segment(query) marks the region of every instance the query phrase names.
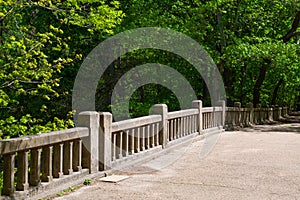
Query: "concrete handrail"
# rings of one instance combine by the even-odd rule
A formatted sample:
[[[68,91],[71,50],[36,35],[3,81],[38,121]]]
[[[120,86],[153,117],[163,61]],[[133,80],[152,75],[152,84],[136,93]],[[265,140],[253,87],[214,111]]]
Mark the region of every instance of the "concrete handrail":
[[[73,128],[65,130],[51,132],[42,134],[26,136],[18,138],[14,138],[10,139],[0,140],[0,155],[9,154],[18,152],[40,147],[50,145],[52,145],[56,143],[60,143],[81,138],[86,137],[90,134],[88,128],[84,127],[76,127],[78,128]]]
[[[159,122],[161,121],[161,116],[159,115],[151,115],[149,116],[145,116],[137,118],[131,119],[115,122],[112,123],[112,132],[115,132],[130,129],[146,125]]]

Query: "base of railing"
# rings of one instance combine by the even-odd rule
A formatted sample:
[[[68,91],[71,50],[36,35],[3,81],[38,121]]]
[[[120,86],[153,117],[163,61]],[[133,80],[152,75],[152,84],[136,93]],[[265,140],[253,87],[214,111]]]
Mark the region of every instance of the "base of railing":
[[[195,132],[195,133],[188,135],[185,136],[177,139],[175,140],[169,141],[167,145],[166,144],[166,148],[170,148],[171,146],[181,143],[185,143],[183,142],[188,141],[196,137],[197,136],[199,136],[199,132]]]
[[[145,161],[146,158],[147,160],[149,156],[156,154],[162,150],[162,146],[160,145],[155,147],[154,147],[150,149],[137,153],[134,154],[112,162],[112,169],[114,170],[118,170],[118,169],[126,167],[132,165],[136,164],[136,163]]]
[[[217,134],[225,130],[221,127],[216,127],[201,131],[201,135],[197,132],[169,142],[163,149],[161,145],[150,149],[143,152],[137,153],[113,162],[112,165],[112,170],[104,171],[92,174],[89,174],[88,169],[84,169],[80,172],[75,172],[70,176],[66,176],[59,179],[55,179],[49,183],[42,182],[39,186],[32,187],[26,192],[16,191],[13,197],[8,197],[2,196],[1,199],[35,199],[50,198],[54,196],[63,190],[73,186],[82,184],[86,178],[98,178],[103,177],[108,174],[113,174],[127,167],[133,166],[139,164],[144,163],[153,159],[163,156],[167,154],[183,147],[187,147],[191,144],[196,140],[201,140],[213,134]]]
[[[202,133],[204,137],[208,137],[215,134],[220,134],[220,133],[225,131],[222,126],[218,127],[215,127],[203,130]]]
[[[71,176],[67,175],[61,178],[57,179],[53,179],[53,181],[49,182],[41,182],[38,186],[34,186],[30,187],[27,191],[15,191],[13,195],[14,196],[1,196],[0,200],[17,199],[15,200],[24,199],[41,199],[46,198],[53,197],[53,195],[63,190],[76,185],[82,184],[84,180],[89,174],[89,170],[87,169],[83,169],[79,172],[73,172]]]

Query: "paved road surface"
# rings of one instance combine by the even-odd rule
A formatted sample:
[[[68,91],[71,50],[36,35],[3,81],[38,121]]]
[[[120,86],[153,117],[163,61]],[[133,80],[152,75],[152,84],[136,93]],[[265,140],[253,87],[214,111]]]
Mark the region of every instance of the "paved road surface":
[[[245,129],[241,131],[223,133],[214,149],[208,156],[203,159],[198,158],[200,149],[203,144],[203,140],[194,141],[187,149],[185,153],[169,166],[158,170],[152,169],[158,163],[162,162],[166,159],[173,159],[174,155],[170,154],[147,163],[124,170],[120,174],[125,175],[129,175],[129,178],[117,183],[108,183],[95,180],[91,186],[85,186],[70,194],[56,199],[76,200],[117,199],[196,199],[263,199],[300,199],[300,123],[295,122],[291,124],[268,126],[257,126],[253,129]],[[180,149],[176,151],[182,151],[185,149]]]

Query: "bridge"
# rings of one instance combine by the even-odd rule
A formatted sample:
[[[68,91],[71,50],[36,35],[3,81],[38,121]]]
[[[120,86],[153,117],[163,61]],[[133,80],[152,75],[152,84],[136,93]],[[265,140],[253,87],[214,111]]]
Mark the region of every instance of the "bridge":
[[[192,102],[191,109],[169,112],[167,106],[163,104],[158,104],[152,107],[151,115],[117,122],[113,122],[111,114],[106,112],[83,112],[78,115],[77,127],[71,129],[0,141],[0,151],[3,161],[3,186],[1,194],[1,199],[36,199],[48,197],[64,189],[81,183],[88,178],[99,178],[116,172],[124,168],[130,169],[130,166],[140,166],[140,163],[145,163],[153,159],[160,163],[159,158],[163,158],[168,152],[179,151],[196,139],[210,138],[227,129],[231,129],[235,127],[250,127],[256,124],[261,124],[282,119],[288,115],[287,107],[269,106],[262,108],[259,104],[256,109],[249,103],[244,109],[239,102],[235,103],[234,107],[225,107],[225,102],[221,101],[219,106],[211,107],[202,107],[202,102],[198,100]],[[188,161],[190,157],[182,156],[184,158]],[[239,141],[237,137],[234,141]]]

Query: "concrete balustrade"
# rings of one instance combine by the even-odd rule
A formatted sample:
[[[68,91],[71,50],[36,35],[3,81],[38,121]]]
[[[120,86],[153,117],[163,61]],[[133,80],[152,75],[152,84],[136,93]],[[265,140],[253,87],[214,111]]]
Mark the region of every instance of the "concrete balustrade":
[[[77,122],[78,128],[71,129],[13,139],[5,140],[0,140],[0,154],[3,160],[3,184],[2,195],[13,197],[17,191],[27,191],[26,195],[30,196],[29,191],[39,191],[31,188],[40,188],[42,183],[51,185],[54,181],[68,178],[80,174],[84,177],[88,174],[94,174],[103,171],[116,168],[121,166],[143,158],[187,140],[196,135],[200,135],[217,131],[222,131],[224,126],[230,127],[239,126],[243,127],[279,119],[286,116],[288,111],[286,107],[282,108],[277,106],[263,107],[259,105],[255,109],[251,103],[247,104],[246,108],[243,108],[239,102],[235,102],[234,107],[226,107],[225,101],[220,101],[219,106],[202,108],[202,101],[197,100],[192,102],[192,108],[173,112],[168,112],[168,107],[164,104],[156,104],[151,109],[151,115],[117,122],[113,122],[112,114],[107,112],[83,112],[78,115]],[[55,181],[57,186],[59,182]]]
[[[73,155],[78,158],[82,156],[80,151],[81,147],[73,148],[73,142],[81,146],[80,142],[81,138],[88,137],[89,133],[87,128],[74,128],[69,130],[52,132],[39,135],[29,136],[19,138],[4,140],[0,140],[0,151],[3,158],[4,167],[3,168],[3,182],[2,195],[13,196],[16,191],[28,191],[30,187],[38,187],[43,182],[51,183],[54,178],[61,178],[65,175],[71,175],[74,168],[77,172],[81,164],[78,160],[74,160],[77,165],[77,169],[72,165],[73,159]],[[16,169],[16,184],[15,183],[15,169]],[[17,164],[17,169],[15,166],[15,161]]]
[[[287,107],[269,106],[262,107],[259,103],[254,109],[252,103],[247,103],[246,108],[242,108],[240,103],[236,102],[234,107],[227,107],[226,110],[226,125],[227,129],[231,129],[234,127],[241,127],[250,126],[256,124],[260,124],[267,123],[278,120],[286,116],[287,116]]]

